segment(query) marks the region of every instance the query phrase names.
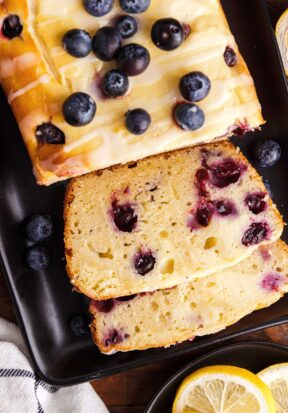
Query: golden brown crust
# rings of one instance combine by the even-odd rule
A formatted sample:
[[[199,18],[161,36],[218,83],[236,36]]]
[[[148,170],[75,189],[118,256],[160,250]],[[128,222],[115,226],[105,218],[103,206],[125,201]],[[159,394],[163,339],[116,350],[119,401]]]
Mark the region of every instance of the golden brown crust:
[[[11,105],[18,123],[31,158],[35,175],[39,184],[46,185],[101,168],[100,159],[91,159],[85,143],[76,150],[66,152],[62,145],[44,145],[39,147],[35,134],[36,125],[45,122],[52,121],[57,125],[62,125],[63,119],[61,111],[62,103],[71,92],[71,88],[61,80],[58,68],[56,68],[51,58],[47,54],[33,18],[33,12],[28,8],[37,3],[31,0],[3,0],[0,5],[0,26],[8,13],[18,14],[25,27],[21,36],[10,41],[0,36],[0,77],[7,96],[11,96],[20,90],[36,82],[35,86],[12,100]],[[239,102],[254,101],[256,110],[258,102],[254,84],[244,90],[239,87],[235,93],[239,95]],[[257,127],[264,122],[259,108],[251,117],[247,116],[247,120],[252,129]],[[246,65],[239,52],[237,69],[235,69],[235,74],[250,76]],[[73,143],[80,132],[73,128],[65,126],[67,133],[73,137]],[[193,145],[193,139],[181,144],[181,138],[175,148]],[[113,163],[122,163],[122,160],[115,155],[115,159],[107,160],[106,167]],[[128,160],[143,158],[147,153],[136,153]],[[164,152],[169,149],[155,147],[152,152]],[[223,17],[223,21],[228,30],[227,20],[221,8],[220,12]],[[195,143],[199,144],[208,139],[200,137]],[[83,128],[83,135],[87,134],[88,128]],[[228,131],[224,134],[227,138],[232,133]],[[244,119],[239,114],[239,121]]]
[[[74,286],[84,294],[92,299],[100,299],[97,296],[97,292],[90,289],[77,280],[77,276],[73,273],[72,260],[72,255],[73,253],[71,231],[72,229],[73,217],[70,211],[70,207],[75,197],[75,191],[78,185],[84,183],[88,180],[93,179],[94,176],[98,176],[102,174],[102,171],[100,170],[71,180],[67,188],[64,206],[64,237],[66,260],[66,270],[72,284]],[[217,151],[217,148],[228,152],[235,151],[235,147],[231,142],[225,141],[226,142],[213,143],[200,146],[212,152]],[[195,150],[199,150],[199,147],[195,148],[187,148],[159,155],[155,155],[136,162],[138,168],[150,160],[159,157],[168,157],[176,153],[190,153]],[[283,229],[284,224],[282,217],[277,208],[269,197],[268,204],[270,209],[272,209],[278,226]],[[261,178],[255,169],[250,164],[250,173],[252,176],[254,181],[258,183],[259,187],[266,193],[266,189]],[[132,165],[126,164],[128,165],[115,165],[105,169],[115,173],[118,169],[128,168]],[[247,164],[247,160],[239,150],[237,153],[238,160],[244,164]],[[102,291],[100,298],[104,300],[115,297],[110,294],[105,295]],[[125,295],[133,294],[134,290],[130,292],[126,291]],[[263,243],[264,244],[272,241],[268,241]]]

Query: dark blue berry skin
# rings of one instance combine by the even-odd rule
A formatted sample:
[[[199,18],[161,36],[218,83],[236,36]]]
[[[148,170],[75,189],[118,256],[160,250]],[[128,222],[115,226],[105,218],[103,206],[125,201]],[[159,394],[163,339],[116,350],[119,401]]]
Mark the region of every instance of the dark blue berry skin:
[[[124,73],[117,70],[112,70],[108,72],[107,72],[103,79],[102,84],[102,89],[104,94],[108,97],[115,98],[123,96],[126,94],[129,88],[129,79]]]
[[[116,56],[116,64],[118,69],[123,72],[128,76],[136,76],[142,73],[146,70],[150,63],[150,54],[148,50],[144,47],[140,45],[132,43],[120,48]]]
[[[50,122],[47,122],[37,126],[35,134],[38,142],[40,144],[65,144],[65,135],[62,130],[61,130]]]
[[[266,193],[253,193],[255,194],[251,194],[247,195],[246,200],[245,198],[245,203],[250,211],[254,214],[256,215],[264,211],[267,207],[267,203],[265,200]]]
[[[90,14],[95,17],[99,17],[109,14],[112,9],[114,5],[114,0],[83,0],[83,4],[86,11]]]
[[[143,109],[135,109],[128,111],[126,114],[125,125],[129,132],[135,135],[141,135],[145,133],[149,127],[151,123],[151,118],[148,112]]]
[[[242,244],[246,246],[256,245],[260,243],[264,240],[268,238],[267,237],[269,233],[269,227],[267,223],[265,222],[256,222],[251,224],[245,232],[242,238]]]
[[[174,113],[174,117],[177,124],[180,128],[186,131],[194,131],[200,129],[203,125],[205,121],[205,116],[203,111],[196,105],[192,103],[181,103],[176,106]]]
[[[23,30],[23,26],[21,23],[19,16],[11,14],[6,17],[3,22],[2,28],[2,32],[4,36],[11,40],[12,39],[20,36]]]
[[[53,235],[54,231],[54,227],[52,219],[50,215],[39,214],[35,214],[28,218],[26,222],[25,229],[26,234],[29,239],[34,242],[43,242],[49,240]]]
[[[138,25],[137,20],[133,17],[128,15],[125,15],[118,17],[115,23],[115,27],[118,31],[124,40],[125,39],[130,38],[136,34],[138,30]]]
[[[135,14],[142,13],[146,11],[150,5],[151,1],[152,0],[120,0],[120,6],[126,13]]]
[[[87,31],[78,29],[72,29],[65,33],[62,39],[62,43],[63,47],[66,52],[74,57],[78,58],[82,58],[87,56],[91,52],[92,48],[92,40],[90,35]]]
[[[89,320],[87,316],[83,314],[78,314],[80,315],[76,315],[69,320],[69,324],[70,330],[73,335],[77,337],[88,335],[90,331],[89,326]]]
[[[154,268],[156,261],[155,257],[150,253],[140,253],[136,256],[135,261],[135,268],[138,274],[142,275],[143,276],[152,271]]]
[[[263,179],[263,182],[268,192],[270,197],[273,198],[274,196],[273,191],[271,185],[271,184],[267,179]]]
[[[220,163],[212,164],[209,168],[211,172],[211,183],[215,186],[219,188],[223,188],[235,183],[239,180],[242,171],[241,166],[232,159],[227,158]]]
[[[114,58],[122,43],[122,38],[120,34],[116,29],[112,27],[107,26],[99,29],[96,33],[93,39],[92,43],[92,47],[94,54],[95,52],[96,57],[103,61],[110,61]]]
[[[112,205],[113,214],[114,222],[118,229],[123,232],[131,233],[135,228],[137,223],[138,217],[133,207],[128,204],[126,205],[118,205],[115,201]]]
[[[166,18],[156,21],[152,27],[151,36],[153,41],[156,46],[161,49],[165,51],[169,51],[173,50],[177,48],[181,45],[184,40],[185,36],[183,27],[181,23],[175,19],[171,18]]]
[[[49,266],[51,261],[51,257],[50,252],[48,248],[44,246],[32,246],[26,250],[25,259],[27,266],[36,271],[40,271],[45,269]]]
[[[211,83],[208,77],[204,74],[200,72],[191,72],[182,77],[179,84],[179,89],[182,96],[187,100],[193,102],[198,102],[204,99],[209,93],[211,89]]]
[[[235,51],[231,47],[227,46],[224,53],[224,59],[227,66],[232,67],[236,65],[237,63],[237,55]]]
[[[63,105],[63,114],[65,119],[67,123],[73,126],[80,127],[89,124],[93,119],[95,115],[96,111],[96,104],[94,100],[88,94],[81,92],[77,92],[68,97],[65,101]]]
[[[264,168],[273,166],[280,158],[281,156],[281,149],[280,145],[276,142],[272,140],[268,140],[264,141],[258,141],[254,147],[254,155],[255,159],[260,166]]]

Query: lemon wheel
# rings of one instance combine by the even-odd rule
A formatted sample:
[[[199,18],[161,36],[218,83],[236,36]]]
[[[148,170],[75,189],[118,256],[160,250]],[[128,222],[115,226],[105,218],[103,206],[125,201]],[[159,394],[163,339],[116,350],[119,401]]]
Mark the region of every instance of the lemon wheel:
[[[278,44],[281,54],[285,70],[286,76],[288,76],[288,8],[281,16],[278,21],[276,27],[275,33]]]
[[[268,385],[272,392],[275,401],[277,413],[288,413],[288,363],[279,364],[273,365],[258,373],[258,377],[262,380]]]
[[[267,385],[255,375],[247,370],[231,366],[212,366],[200,369],[188,376],[182,383],[177,392],[173,406],[172,413],[272,413],[276,413],[275,404],[273,398],[272,393]]]

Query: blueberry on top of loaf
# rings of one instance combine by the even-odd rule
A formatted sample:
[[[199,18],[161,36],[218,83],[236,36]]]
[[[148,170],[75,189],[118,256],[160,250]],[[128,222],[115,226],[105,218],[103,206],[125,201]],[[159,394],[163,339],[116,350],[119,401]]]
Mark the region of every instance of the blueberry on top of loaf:
[[[251,312],[268,306],[280,299],[288,290],[288,281],[286,268],[288,264],[288,247],[282,240],[258,249],[248,258],[237,265],[201,279],[172,288],[131,296],[130,300],[112,299],[104,301],[91,301],[90,310],[94,317],[91,327],[94,340],[103,353],[112,353],[118,351],[126,351],[156,347],[166,347],[197,336],[201,336],[215,333],[226,328]]]
[[[65,242],[68,273],[74,286],[91,298],[104,299],[169,287],[207,275],[236,263],[250,255],[259,244],[267,244],[279,238],[283,229],[282,219],[272,202],[259,176],[240,152],[230,143],[216,143],[154,156],[135,163],[115,167],[72,180],[67,191],[65,205]]]
[[[2,0],[0,7],[0,78],[19,125],[32,160],[38,183],[47,185],[63,179],[172,150],[211,141],[217,138],[257,128],[264,122],[252,79],[230,31],[219,0],[165,0],[139,0],[103,1],[39,0],[36,7],[28,0]]]

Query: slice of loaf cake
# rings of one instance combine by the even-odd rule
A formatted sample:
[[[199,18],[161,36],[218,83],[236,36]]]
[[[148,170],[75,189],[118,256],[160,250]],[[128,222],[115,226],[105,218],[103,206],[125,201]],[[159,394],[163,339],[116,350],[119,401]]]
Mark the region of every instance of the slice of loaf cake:
[[[261,244],[267,244],[280,238],[283,227],[282,219],[272,202],[259,176],[240,152],[231,143],[225,142],[186,149],[152,157],[135,163],[114,167],[72,180],[67,192],[65,206],[65,242],[68,273],[74,286],[89,297],[96,299],[105,299],[170,287],[202,277],[233,265],[247,257]]]
[[[288,247],[284,242],[279,241],[268,246],[263,246],[258,249],[248,258],[235,266],[207,277],[169,289],[103,301],[91,301],[90,311],[94,316],[91,328],[95,342],[103,353],[109,353],[117,351],[125,351],[155,347],[169,346],[197,336],[201,336],[215,333],[236,322],[246,315],[254,311],[268,306],[280,299],[283,294],[288,291]]]

